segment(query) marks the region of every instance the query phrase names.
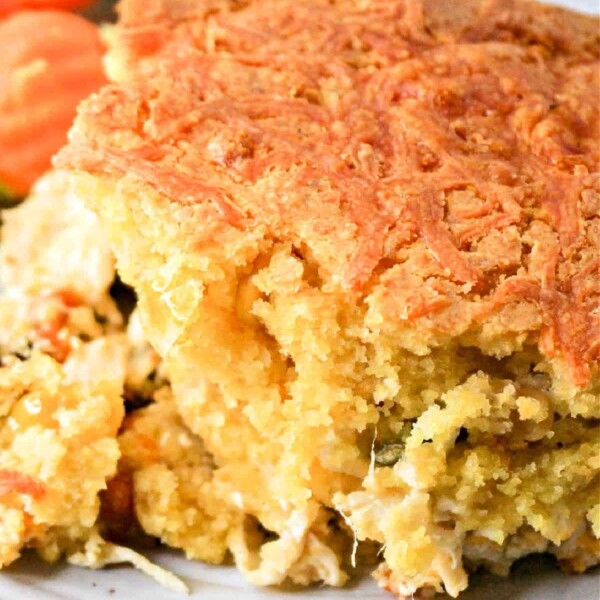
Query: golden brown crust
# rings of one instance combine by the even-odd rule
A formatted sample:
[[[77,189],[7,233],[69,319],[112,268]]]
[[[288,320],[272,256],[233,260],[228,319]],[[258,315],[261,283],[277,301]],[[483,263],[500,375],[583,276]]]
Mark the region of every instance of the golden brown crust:
[[[442,2],[356,0],[295,2],[286,0],[224,1],[155,0],[151,2],[128,0],[121,4],[122,23],[115,34],[114,57],[128,72],[127,81],[109,87],[86,103],[60,162],[74,168],[112,176],[132,175],[175,203],[200,204],[222,228],[263,229],[268,239],[288,241],[307,252],[316,265],[324,286],[341,287],[361,301],[378,285],[368,304],[384,316],[453,337],[481,327],[499,336],[517,331],[537,340],[543,353],[564,361],[575,384],[586,385],[600,349],[598,314],[598,33],[595,19],[526,1]]]

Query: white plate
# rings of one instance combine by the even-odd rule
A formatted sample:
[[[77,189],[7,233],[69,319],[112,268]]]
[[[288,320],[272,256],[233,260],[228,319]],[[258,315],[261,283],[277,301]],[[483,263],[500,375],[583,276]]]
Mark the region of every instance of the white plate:
[[[0,573],[0,600],[30,599],[43,600],[182,600],[183,596],[163,589],[140,572],[128,567],[113,567],[100,571],[92,571],[62,564],[51,566],[44,563],[32,554],[26,554],[23,558]],[[179,575],[191,588],[191,598],[195,600],[350,600],[358,598],[362,600],[389,600],[392,596],[378,589],[373,579],[365,578],[341,590],[316,587],[299,590],[287,590],[267,588],[256,589],[248,584],[234,567],[228,566],[217,567],[188,561],[180,554],[167,550],[151,552],[150,558]],[[460,596],[460,600],[600,600],[600,572],[596,569],[583,575],[571,576],[560,573],[550,561],[542,557],[533,557],[517,564],[508,580],[486,574],[472,576],[470,589]],[[591,13],[599,13],[599,0],[555,0],[553,4],[560,4]]]
[[[92,571],[64,565],[48,565],[32,554],[28,554],[5,570],[0,577],[0,600],[13,600],[18,598],[46,600],[183,600],[186,596],[163,589],[140,572],[126,567],[113,567],[100,571]],[[232,566],[217,567],[188,561],[178,554],[170,551],[156,551],[149,556],[153,560],[177,573],[190,587],[192,600],[357,600],[392,600],[392,596],[378,589],[374,581],[367,577],[340,590],[317,587],[299,590],[285,590],[274,588],[252,588]],[[600,596],[600,572],[596,569],[583,575],[569,576],[558,571],[550,560],[543,557],[533,557],[517,563],[509,580],[486,574],[479,574],[472,576],[470,589],[460,596],[460,600],[598,600]]]

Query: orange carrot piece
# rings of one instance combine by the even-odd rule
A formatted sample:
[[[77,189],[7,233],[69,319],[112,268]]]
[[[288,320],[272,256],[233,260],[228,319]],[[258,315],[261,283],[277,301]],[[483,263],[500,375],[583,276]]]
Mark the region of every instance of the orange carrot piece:
[[[0,53],[0,184],[16,195],[25,195],[34,181],[50,167],[51,156],[66,142],[67,133],[75,116],[78,103],[107,82],[102,69],[103,46],[97,27],[79,16],[60,11],[24,11],[13,15],[0,22],[0,37],[3,49]]]
[[[0,470],[0,497],[13,492],[29,495],[34,498],[38,498],[42,496],[46,493],[46,486],[34,477],[16,471],[8,470]]]
[[[3,17],[14,12],[28,9],[35,10],[57,9],[70,10],[74,10],[83,8],[92,4],[94,0],[0,0],[0,17]]]

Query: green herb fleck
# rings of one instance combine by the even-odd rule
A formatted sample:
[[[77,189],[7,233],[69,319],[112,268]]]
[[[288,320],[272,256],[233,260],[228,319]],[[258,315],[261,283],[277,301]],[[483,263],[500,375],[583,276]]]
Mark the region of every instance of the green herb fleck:
[[[398,462],[404,453],[405,445],[403,442],[395,442],[386,444],[375,450],[375,464],[378,466],[393,466]]]

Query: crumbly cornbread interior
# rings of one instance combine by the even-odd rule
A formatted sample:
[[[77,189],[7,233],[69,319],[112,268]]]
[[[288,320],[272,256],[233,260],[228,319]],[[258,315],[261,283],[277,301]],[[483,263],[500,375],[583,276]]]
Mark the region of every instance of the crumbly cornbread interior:
[[[0,566],[7,565],[17,558],[24,547],[35,547],[47,560],[55,560],[64,553],[71,554],[88,539],[95,527],[100,504],[99,493],[116,471],[119,450],[116,436],[124,414],[122,395],[126,371],[128,349],[120,315],[108,295],[108,287],[114,276],[114,261],[94,216],[67,195],[68,183],[64,174],[51,173],[39,181],[30,199],[18,208],[4,212],[0,253],[2,296],[0,300],[0,545]],[[94,275],[90,279],[80,276],[86,269]],[[83,246],[85,242],[78,260],[77,246]]]
[[[0,248],[0,280],[3,288],[0,298],[0,568],[11,564],[27,548],[35,549],[41,557],[52,563],[65,555],[71,563],[96,568],[119,562],[131,562],[167,586],[184,592],[185,586],[174,576],[151,564],[135,551],[108,541],[115,530],[124,531],[124,524],[111,509],[115,504],[115,489],[119,482],[122,451],[118,438],[126,412],[149,403],[155,391],[167,384],[158,359],[141,334],[134,315],[128,327],[110,292],[115,276],[114,259],[96,217],[70,194],[66,173],[50,172],[38,181],[30,197],[21,206],[3,212]],[[128,513],[127,528],[133,531],[135,518]]]
[[[476,335],[418,353],[405,348],[404,332],[375,330],[365,326],[371,310],[367,302],[359,308],[315,285],[314,270],[289,245],[281,244],[244,264],[239,255],[213,257],[192,270],[184,253],[159,254],[125,233],[142,230],[151,239],[166,240],[159,220],[131,221],[137,202],[146,202],[151,191],[142,196],[122,182],[114,187],[83,176],[79,181],[81,197],[100,199],[100,215],[109,210],[113,239],[126,279],[135,283],[145,329],[166,359],[180,418],[204,441],[216,464],[210,484],[218,498],[221,527],[230,527],[229,547],[248,578],[258,584],[320,581],[341,585],[352,560],[352,536],[381,543],[385,560],[375,573],[383,585],[402,596],[425,586],[456,594],[467,585],[465,571],[482,565],[504,575],[515,560],[531,552],[554,552],[568,568],[579,571],[597,563],[599,554],[598,469],[598,375],[583,390],[574,385],[560,364],[542,356],[534,344],[526,342],[506,353],[506,339],[478,344]],[[220,532],[208,544],[202,529],[170,523],[162,516],[150,514],[145,527],[170,545],[183,548],[192,559],[221,560],[227,546]],[[171,494],[173,475],[162,466],[154,486],[144,483],[145,493]],[[314,552],[313,562],[328,564],[295,576],[299,557]],[[235,552],[248,551],[248,526],[258,540],[251,561]],[[187,506],[217,516],[212,507],[190,499]],[[167,500],[177,520],[184,498]],[[331,515],[323,525],[323,510]],[[327,547],[326,538],[338,538]],[[310,547],[315,535],[320,544]]]

